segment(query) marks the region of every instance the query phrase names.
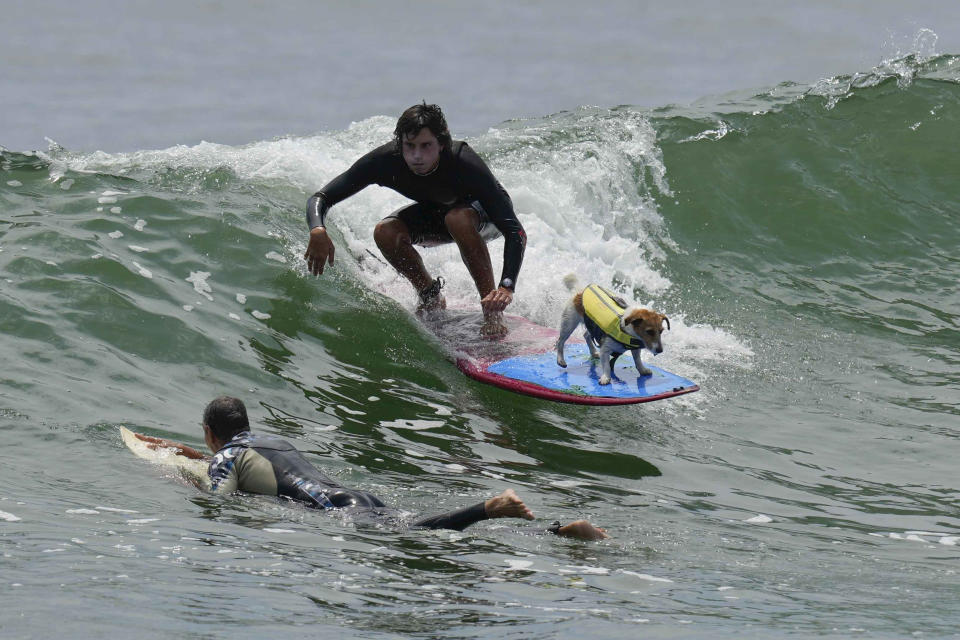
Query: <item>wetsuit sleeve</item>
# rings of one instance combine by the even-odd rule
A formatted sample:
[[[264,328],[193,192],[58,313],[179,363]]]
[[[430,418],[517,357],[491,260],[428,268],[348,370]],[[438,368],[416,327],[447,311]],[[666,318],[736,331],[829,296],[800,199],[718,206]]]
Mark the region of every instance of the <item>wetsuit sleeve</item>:
[[[504,263],[499,286],[514,290],[523,259],[526,242],[526,234],[514,211],[512,203],[508,193],[496,179],[486,164],[465,142],[459,153],[459,172],[461,181],[472,197],[478,200],[494,224],[504,237]]]
[[[414,528],[437,529],[450,529],[460,531],[477,522],[488,519],[485,508],[485,503],[482,502],[475,505],[435,516],[426,517],[416,521],[410,526]]]
[[[332,180],[321,189],[308,199],[306,215],[307,224],[311,230],[316,227],[323,226],[327,212],[331,207],[355,194],[371,184],[377,183],[380,176],[381,159],[384,154],[384,148],[380,147],[370,152],[355,162],[349,169]]]
[[[243,450],[223,449],[216,454],[211,461],[208,471],[211,484],[210,489],[213,493],[228,494],[238,490],[238,474],[237,461]]]

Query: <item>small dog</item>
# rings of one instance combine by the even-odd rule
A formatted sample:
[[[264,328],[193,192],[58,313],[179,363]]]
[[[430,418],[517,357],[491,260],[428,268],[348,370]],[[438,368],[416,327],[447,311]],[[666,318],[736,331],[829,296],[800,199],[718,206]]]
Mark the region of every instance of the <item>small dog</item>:
[[[635,306],[629,306],[621,299],[595,284],[591,284],[577,292],[563,311],[560,332],[556,345],[557,364],[565,369],[564,346],[566,341],[578,325],[583,323],[586,329],[584,335],[592,358],[599,358],[603,373],[598,381],[602,385],[610,384],[613,366],[617,358],[628,349],[631,353],[638,371],[641,375],[652,375],[652,371],[644,366],[641,359],[641,349],[645,347],[655,355],[663,352],[661,337],[664,322],[670,328],[669,319],[663,314]],[[576,277],[568,276],[563,280],[570,290],[576,290]]]

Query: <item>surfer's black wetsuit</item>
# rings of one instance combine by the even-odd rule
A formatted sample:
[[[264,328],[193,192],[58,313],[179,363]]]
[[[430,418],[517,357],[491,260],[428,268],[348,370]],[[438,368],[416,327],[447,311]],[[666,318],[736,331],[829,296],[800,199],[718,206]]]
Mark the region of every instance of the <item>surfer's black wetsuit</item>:
[[[491,222],[505,239],[503,268],[500,285],[513,291],[522,261],[526,242],[525,232],[515,213],[508,193],[496,179],[482,159],[464,141],[453,141],[450,147],[442,150],[437,168],[428,175],[419,175],[410,170],[393,141],[365,154],[345,172],[332,180],[307,201],[307,222],[310,229],[323,225],[326,214],[331,207],[372,184],[390,188],[417,202],[392,214],[407,224],[414,244],[427,244],[452,241],[443,223],[443,218],[450,209],[469,205],[481,215],[481,233],[487,221]],[[482,233],[489,240],[488,234]]]
[[[278,496],[302,502],[310,506],[323,509],[354,509],[376,519],[398,520],[398,510],[390,508],[374,495],[364,491],[348,489],[318,470],[290,444],[279,438],[252,434],[247,430],[235,436],[214,455],[208,470],[213,491],[219,493],[231,493],[238,490],[251,493]],[[470,525],[487,518],[484,502],[437,516],[421,518],[410,525],[414,528],[462,530]]]

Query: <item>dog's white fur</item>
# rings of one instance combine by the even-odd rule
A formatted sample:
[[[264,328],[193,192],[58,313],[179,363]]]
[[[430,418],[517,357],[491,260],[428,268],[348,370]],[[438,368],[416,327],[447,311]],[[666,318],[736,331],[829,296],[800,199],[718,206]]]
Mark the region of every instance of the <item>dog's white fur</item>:
[[[664,321],[669,326],[669,319],[663,314],[633,305],[626,308],[620,318],[620,327],[622,331],[640,340],[649,351],[655,355],[663,352],[661,336]],[[578,289],[576,277],[571,274],[564,278],[565,285],[572,291],[576,292],[564,309],[561,320],[560,333],[556,343],[557,364],[562,368],[567,366],[564,356],[564,345],[577,326],[583,322],[584,312],[582,301],[583,289]],[[614,354],[619,355],[628,349],[610,336],[604,336],[598,352],[588,331],[584,331],[584,337],[590,350],[591,357],[600,359],[602,374],[599,380],[600,385],[610,384],[612,372],[611,359]],[[636,368],[641,375],[652,375],[652,371],[643,365],[641,358],[641,348],[630,349]]]

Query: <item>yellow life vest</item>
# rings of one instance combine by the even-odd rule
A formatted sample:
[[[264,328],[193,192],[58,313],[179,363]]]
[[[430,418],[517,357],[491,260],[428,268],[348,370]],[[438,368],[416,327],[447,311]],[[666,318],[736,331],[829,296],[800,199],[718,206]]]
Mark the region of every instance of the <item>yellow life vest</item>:
[[[626,303],[620,298],[596,284],[590,284],[584,290],[582,296],[585,318],[585,324],[595,342],[599,345],[604,335],[610,336],[615,340],[631,349],[635,349],[644,346],[643,341],[624,332],[621,328],[621,317],[626,308]]]

